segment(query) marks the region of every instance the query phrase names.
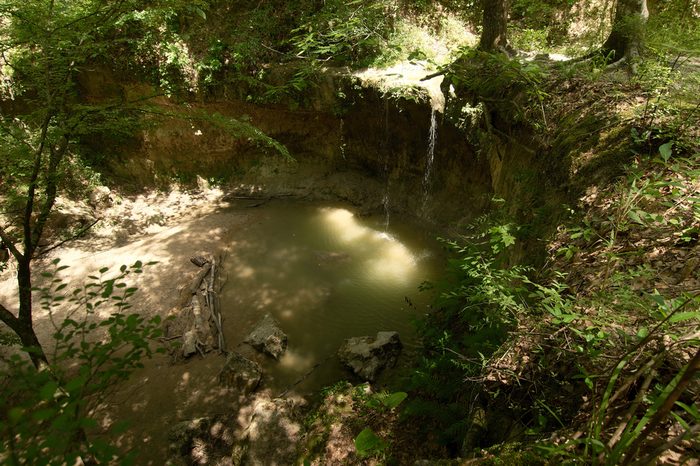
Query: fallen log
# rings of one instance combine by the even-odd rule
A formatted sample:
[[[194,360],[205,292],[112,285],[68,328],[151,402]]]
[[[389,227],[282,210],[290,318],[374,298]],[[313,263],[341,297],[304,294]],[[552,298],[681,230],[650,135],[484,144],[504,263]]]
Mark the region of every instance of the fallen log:
[[[197,274],[190,287],[190,294],[193,295],[197,293],[201,286],[202,282],[206,276],[210,271],[212,266],[211,262],[208,262],[202,266],[202,270]]]
[[[225,340],[222,325],[222,317],[220,311],[220,307],[218,295],[219,290],[216,284],[219,269],[216,266],[216,260],[212,260],[212,272],[210,276],[207,289],[208,303],[211,317],[215,325],[217,332],[217,341],[219,352],[226,352]]]

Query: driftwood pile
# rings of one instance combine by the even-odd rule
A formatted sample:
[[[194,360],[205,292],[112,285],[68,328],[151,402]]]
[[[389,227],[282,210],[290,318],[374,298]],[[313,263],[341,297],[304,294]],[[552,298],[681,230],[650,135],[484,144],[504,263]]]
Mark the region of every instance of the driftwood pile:
[[[179,343],[171,346],[171,352],[175,360],[188,358],[198,353],[202,355],[213,350],[223,353],[227,352],[222,326],[222,318],[218,293],[221,287],[220,270],[221,256],[216,258],[212,257],[197,256],[190,259],[193,264],[201,268],[190,284],[182,290],[179,302],[170,312],[171,319],[166,322],[165,331],[165,341]]]

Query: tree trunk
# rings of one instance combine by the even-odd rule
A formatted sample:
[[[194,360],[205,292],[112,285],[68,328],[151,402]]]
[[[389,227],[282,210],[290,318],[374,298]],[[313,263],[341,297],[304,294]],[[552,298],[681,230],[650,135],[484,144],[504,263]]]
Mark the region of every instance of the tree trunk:
[[[606,56],[610,56],[613,62],[625,59],[633,59],[638,56],[643,37],[644,27],[649,16],[649,12],[647,6],[647,0],[618,0],[613,21],[611,32],[600,51]]]
[[[508,0],[482,0],[483,9],[482,32],[478,49],[486,52],[503,51],[509,51],[507,36],[508,14]]]
[[[17,324],[17,328],[12,327],[19,337],[23,345],[26,349],[32,361],[37,368],[44,364],[48,363],[47,358],[33,328],[32,304],[31,263],[31,258],[25,255],[18,263],[17,277],[19,290],[19,315]]]

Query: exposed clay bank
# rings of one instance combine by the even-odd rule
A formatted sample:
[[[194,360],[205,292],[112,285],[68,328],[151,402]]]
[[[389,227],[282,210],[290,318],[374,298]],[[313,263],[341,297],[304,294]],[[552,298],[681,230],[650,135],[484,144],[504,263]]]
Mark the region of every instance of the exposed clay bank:
[[[164,101],[159,102],[170,111],[185,117],[204,114],[219,114],[246,120],[287,147],[294,160],[288,160],[200,119],[190,120],[176,118],[162,119],[141,134],[136,144],[124,151],[112,169],[119,178],[138,185],[163,182],[173,178],[192,179],[197,175],[226,183],[235,194],[280,195],[319,200],[342,200],[357,206],[362,213],[375,213],[387,209],[392,213],[420,217],[438,224],[458,224],[468,221],[486,208],[493,193],[492,168],[486,155],[478,156],[463,132],[443,120],[442,113],[434,114],[428,99],[416,100],[386,96],[376,89],[362,87],[355,79],[345,76],[327,76],[323,84],[317,88],[304,109],[292,110],[285,106],[255,105],[236,100],[222,99],[193,104],[185,111]],[[106,76],[96,75],[84,80],[87,94],[99,93]],[[427,180],[432,125],[434,132],[433,164]],[[144,92],[124,85],[125,93]]]

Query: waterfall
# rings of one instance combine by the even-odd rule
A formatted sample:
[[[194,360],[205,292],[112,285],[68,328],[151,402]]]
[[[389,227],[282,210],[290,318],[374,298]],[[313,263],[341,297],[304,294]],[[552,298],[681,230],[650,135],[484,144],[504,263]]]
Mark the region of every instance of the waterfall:
[[[390,221],[389,198],[388,183],[387,184],[387,188],[384,195],[383,199],[384,215],[385,213],[384,228],[385,232],[389,231],[388,230],[389,225]]]
[[[383,158],[382,162],[383,166],[383,173],[385,180],[385,188],[382,203],[384,210],[384,228],[385,232],[388,231],[390,220],[390,200],[389,196],[390,188],[390,182],[388,165],[390,148],[389,143],[389,102],[388,98],[385,98],[384,119],[384,125],[385,129],[384,136]]]
[[[344,120],[341,116],[339,126],[340,124],[339,132],[340,130],[340,152],[343,159],[346,160],[345,147],[346,145],[344,135]]]
[[[434,158],[434,153],[437,135],[437,121],[435,109],[432,108],[430,118],[430,125],[428,141],[428,146],[426,160],[426,166],[423,181],[423,187],[422,214],[425,216],[430,193],[431,174]]]

